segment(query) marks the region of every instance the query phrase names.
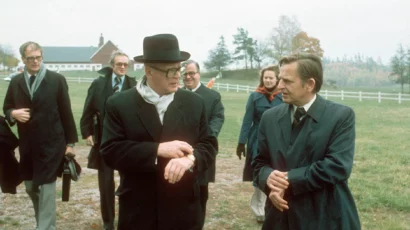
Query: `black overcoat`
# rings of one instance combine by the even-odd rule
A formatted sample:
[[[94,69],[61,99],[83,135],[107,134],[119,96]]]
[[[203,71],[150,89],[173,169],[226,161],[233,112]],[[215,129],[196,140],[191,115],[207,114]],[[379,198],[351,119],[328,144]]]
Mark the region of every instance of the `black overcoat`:
[[[17,121],[12,120],[9,113],[14,109],[29,108],[31,117],[29,121],[25,123],[17,122],[19,139],[20,161],[22,180],[32,180],[34,184],[40,185],[54,182],[55,181],[63,160],[67,143],[76,143],[78,140],[76,127],[72,112],[70,99],[68,91],[68,86],[65,77],[58,73],[46,69],[45,76],[31,99],[23,73],[13,77],[9,85],[4,102],[3,110],[9,123],[12,125]]]
[[[4,117],[0,116],[0,186],[3,193],[7,193],[16,194],[16,188],[22,181],[20,177],[19,168],[19,163],[16,158],[14,154],[14,150],[18,145],[18,141],[17,137],[13,134],[8,125]]]
[[[101,143],[103,120],[105,112],[105,105],[107,98],[113,95],[112,78],[112,73],[113,71],[111,67],[105,67],[104,69],[106,74],[94,80],[88,90],[88,93],[84,105],[83,113],[80,122],[80,127],[83,140],[84,139],[93,134],[94,141],[94,145],[91,149],[88,158],[88,168],[99,169],[101,160],[100,159],[100,154],[99,147]],[[125,75],[124,82],[121,91],[126,90],[135,86],[136,82],[135,78]]]
[[[224,122],[225,117],[224,116],[224,107],[221,101],[221,97],[220,93],[214,90],[208,88],[202,84],[195,92],[200,95],[204,99],[206,111],[206,115],[208,122],[209,127],[210,125],[211,133],[216,137],[218,137]],[[209,165],[208,170],[204,173],[200,175],[199,179],[200,185],[206,185],[210,182],[215,182],[215,178],[216,170],[215,161]]]
[[[216,152],[217,141],[215,137],[210,134],[205,112],[205,106],[203,100],[200,96],[182,89],[176,91],[174,99],[168,107],[162,125],[155,106],[146,102],[135,88],[114,95],[107,99],[101,148],[101,153],[107,165],[121,172],[121,185],[122,189],[119,195],[120,206],[119,221],[119,229],[137,229],[141,230],[172,229],[201,229],[201,208],[199,200],[199,193],[198,172],[204,172],[208,167],[209,162],[213,162]],[[175,140],[185,141],[193,146],[196,160],[193,172],[187,171],[179,182],[170,185],[164,178],[164,170],[169,159],[157,157],[157,151],[160,143]]]

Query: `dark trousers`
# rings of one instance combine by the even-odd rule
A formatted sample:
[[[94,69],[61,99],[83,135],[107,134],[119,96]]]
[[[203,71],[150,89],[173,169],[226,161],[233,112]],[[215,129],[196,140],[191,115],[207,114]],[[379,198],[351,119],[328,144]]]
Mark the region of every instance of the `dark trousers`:
[[[103,159],[101,159],[101,163],[100,167],[98,171],[98,179],[100,195],[100,203],[101,213],[104,224],[104,229],[114,229],[115,207],[115,197],[114,193],[115,189],[114,182],[114,170],[108,167],[105,163]]]
[[[200,200],[201,208],[202,226],[203,229],[205,221],[206,213],[206,207],[209,194],[208,193],[208,185],[200,185]]]

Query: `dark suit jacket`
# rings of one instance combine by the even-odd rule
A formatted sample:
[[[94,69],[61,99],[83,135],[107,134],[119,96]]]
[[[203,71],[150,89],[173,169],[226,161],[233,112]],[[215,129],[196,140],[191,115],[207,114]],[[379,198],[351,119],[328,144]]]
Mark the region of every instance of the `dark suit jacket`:
[[[267,177],[274,169],[288,173],[288,179],[290,186],[285,193],[285,198],[288,202],[289,210],[281,212],[274,208],[269,198],[267,202],[268,208],[266,219],[262,229],[305,229],[309,230],[326,229],[360,229],[360,223],[354,200],[348,187],[347,181],[352,171],[355,141],[355,118],[353,110],[348,107],[328,101],[318,95],[317,98],[308,111],[299,128],[291,130],[290,108],[289,104],[282,104],[267,111],[263,114],[259,128],[258,145],[259,152],[253,163],[255,170],[255,181],[262,190],[267,194],[271,191],[266,184]]]
[[[62,165],[67,143],[74,143],[78,140],[76,128],[72,112],[67,83],[63,76],[52,71],[47,70],[44,78],[35,93],[31,101],[29,93],[23,73],[12,78],[8,88],[4,103],[3,110],[10,124],[14,124],[10,116],[10,112],[14,109],[29,108],[31,117],[29,121],[25,123],[17,123],[18,127],[20,158],[22,180],[33,180],[33,183],[40,185],[55,182],[61,164]]]
[[[202,84],[195,92],[200,95],[204,99],[206,111],[206,117],[211,130],[211,134],[217,138],[224,122],[224,107],[221,101],[221,97],[220,93],[214,90],[208,88]],[[199,179],[200,185],[206,185],[210,182],[215,182],[215,175],[216,171],[215,162],[214,160],[209,166],[208,170],[204,173],[200,175]]]
[[[125,206],[120,207],[120,217],[119,224],[125,229],[200,229],[201,223],[201,210],[199,200],[199,186],[197,176],[198,172],[204,172],[208,167],[209,163],[214,161],[217,143],[216,138],[210,134],[206,118],[204,101],[198,95],[182,90],[177,90],[173,102],[167,107],[162,126],[155,106],[144,101],[144,100],[134,87],[133,89],[118,93],[109,98],[106,105],[106,115],[104,119],[101,153],[107,165],[121,172],[121,193],[119,197],[120,201],[127,201]],[[194,147],[195,165],[193,172],[187,171],[179,182],[170,185],[164,178],[164,169],[170,159],[157,158],[157,150],[160,143],[175,140],[185,141]]]
[[[107,98],[113,95],[112,78],[112,73],[113,71],[111,67],[104,68],[105,72],[105,76],[101,76],[92,82],[91,86],[89,87],[87,96],[85,102],[82,116],[80,120],[80,125],[82,137],[84,139],[91,135],[93,135],[95,143],[90,152],[88,159],[88,168],[99,169],[101,160],[100,159],[100,153],[99,148],[101,141],[103,123],[103,119],[105,114],[105,105]],[[135,78],[130,77],[126,75],[124,81],[121,91],[126,90],[135,86],[136,84]]]
[[[18,140],[14,134],[13,134],[5,120],[4,117],[0,116],[0,186],[3,193],[7,193],[16,194],[16,188],[22,181],[20,178],[19,168],[19,164],[14,154],[14,150],[18,145]]]

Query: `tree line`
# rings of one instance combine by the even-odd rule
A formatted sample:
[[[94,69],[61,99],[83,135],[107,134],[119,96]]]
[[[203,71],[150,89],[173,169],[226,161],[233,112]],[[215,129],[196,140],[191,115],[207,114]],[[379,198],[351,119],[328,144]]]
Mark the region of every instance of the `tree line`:
[[[208,59],[204,63],[205,68],[209,70],[214,70],[221,71],[234,62],[243,62],[245,69],[261,68],[262,63],[269,62],[279,61],[281,57],[297,52],[302,52],[313,53],[321,57],[323,57],[324,52],[320,45],[320,40],[309,36],[307,32],[302,30],[300,23],[296,17],[291,17],[283,15],[279,17],[278,27],[273,28],[271,33],[265,41],[260,41],[251,37],[246,29],[241,27],[237,28],[237,33],[233,35],[233,44],[235,48],[232,52],[227,48],[224,36],[220,36],[219,41],[215,47],[209,51]]]
[[[20,62],[12,50],[13,49],[9,46],[0,44],[0,63],[3,67],[3,69],[11,70],[12,69],[18,66],[19,62]]]
[[[409,84],[409,93],[410,91],[410,47],[405,50],[402,44],[400,44],[397,50],[395,55],[390,59],[391,73],[389,76],[392,81],[401,85],[401,90],[403,94],[404,87],[404,84]]]

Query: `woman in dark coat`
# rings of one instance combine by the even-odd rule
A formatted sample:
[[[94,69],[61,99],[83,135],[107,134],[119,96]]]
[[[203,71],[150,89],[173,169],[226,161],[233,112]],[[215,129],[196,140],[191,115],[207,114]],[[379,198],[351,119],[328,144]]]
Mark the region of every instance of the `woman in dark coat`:
[[[240,160],[242,155],[246,157],[243,175],[243,181],[253,181],[253,170],[251,167],[251,162],[257,152],[257,138],[259,123],[263,113],[267,110],[282,103],[282,95],[276,88],[279,81],[279,66],[273,65],[262,69],[260,73],[260,82],[258,88],[253,92],[249,96],[239,138],[237,149],[237,154]],[[254,185],[254,191],[250,203],[251,208],[256,216],[257,222],[263,223],[265,214],[264,210],[266,199],[266,195]],[[247,146],[245,155],[245,142]]]

